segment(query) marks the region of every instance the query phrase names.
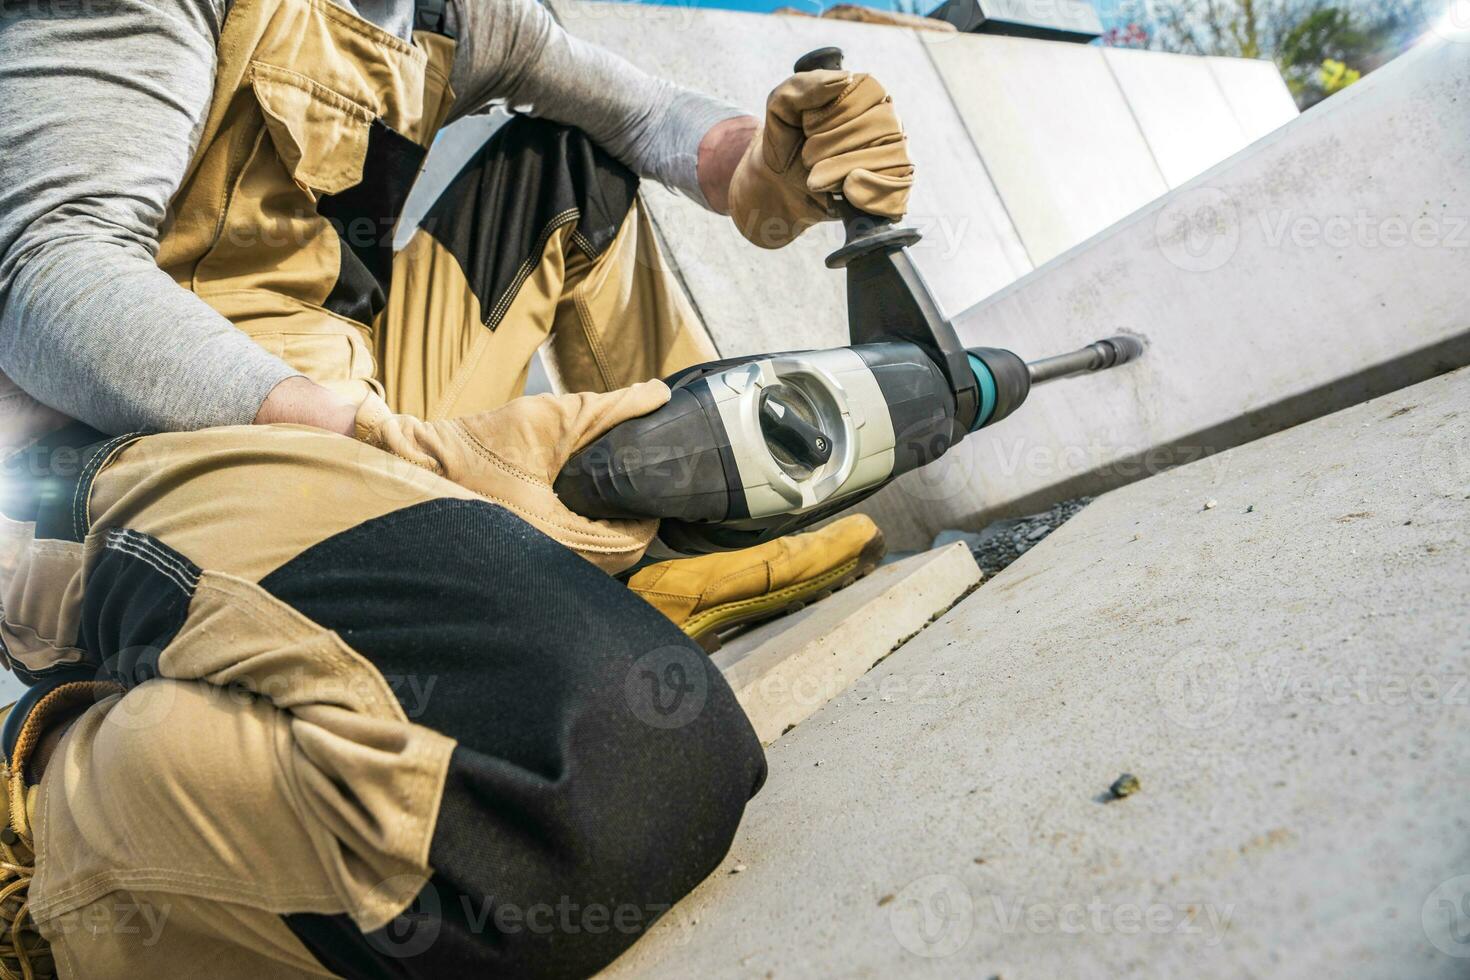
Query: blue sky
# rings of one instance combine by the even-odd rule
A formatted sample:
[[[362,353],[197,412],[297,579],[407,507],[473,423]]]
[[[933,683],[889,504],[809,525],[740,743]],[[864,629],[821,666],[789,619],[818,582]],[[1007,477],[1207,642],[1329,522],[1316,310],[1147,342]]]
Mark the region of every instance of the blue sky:
[[[780,7],[791,7],[816,13],[838,2],[860,2],[865,5],[885,9],[903,8],[905,4],[891,0],[828,0],[824,3],[813,0],[643,0],[643,2],[667,2],[673,5],[712,7],[757,12],[769,12]],[[919,9],[926,13],[939,5],[944,0],[927,0],[919,5]]]
[[[926,14],[939,6],[944,0],[640,0],[646,2],[721,8],[757,12],[769,12],[780,7],[787,6],[816,13],[839,2],[851,2],[882,9],[895,9]],[[1106,19],[1107,15],[1118,6],[1119,0],[1101,0],[1095,4]]]

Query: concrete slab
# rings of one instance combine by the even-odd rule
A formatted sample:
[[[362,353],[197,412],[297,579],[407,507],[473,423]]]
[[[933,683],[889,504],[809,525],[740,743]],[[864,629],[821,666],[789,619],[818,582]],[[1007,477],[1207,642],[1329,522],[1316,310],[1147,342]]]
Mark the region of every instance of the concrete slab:
[[[1470,371],[1457,372],[1106,495],[867,675],[899,695],[880,702],[857,691],[837,698],[769,750],[771,777],[750,811],[725,865],[613,968],[613,977],[841,976],[1463,977],[1470,947],[1470,724]],[[1142,788],[1126,800],[1102,802],[1122,772],[1135,773]]]
[[[1237,152],[1249,142],[1208,61],[1199,57],[1117,48],[1103,48],[1102,53],[1132,111],[1167,185],[1174,188]]]
[[[1033,262],[1038,266],[1101,230],[1166,191],[1168,186],[1100,48],[1014,38],[937,34],[923,39]]]
[[[1252,142],[1297,118],[1299,111],[1285,81],[1274,63],[1268,61],[1236,58],[1211,57],[1206,59],[1248,142]]]
[[[761,115],[768,92],[788,76],[795,60],[809,50],[828,45],[842,46],[851,69],[874,71],[890,90],[903,116],[919,173],[909,220],[927,233],[917,250],[918,262],[948,310],[961,310],[1030,270],[1031,264],[944,88],[915,32],[892,27],[805,18],[766,16],[674,6],[561,1],[554,6],[569,31],[608,47],[653,73],[711,93]],[[832,225],[814,229],[791,247],[767,253],[748,244],[729,221],[661,189],[649,188],[645,195],[656,224],[719,350],[726,356],[842,344],[847,342],[844,282],[840,274],[825,269],[822,258],[840,243],[841,230]]]
[[[496,109],[489,112],[462,118],[441,130],[406,201],[395,234],[394,247],[399,250],[405,247],[429,208],[474,154],[510,116],[503,109]]]
[[[1470,252],[1470,116],[1459,109],[1470,101],[1470,46],[1438,39],[1419,48],[957,318],[965,343],[1009,347],[1029,358],[1057,352],[1127,329],[1144,335],[1151,346],[1142,361],[1105,374],[1039,389],[1015,416],[970,438],[934,466],[902,478],[863,508],[878,518],[895,549],[921,548],[945,527],[976,528],[992,517],[1031,513],[1063,499],[1089,495],[1324,414],[1470,362],[1470,318],[1462,288]]]
[[[890,655],[977,585],[983,577],[966,544],[958,543],[884,566],[852,586],[800,612],[762,626],[727,643],[713,658],[731,685],[764,745],[771,743],[859,681],[881,659]]]

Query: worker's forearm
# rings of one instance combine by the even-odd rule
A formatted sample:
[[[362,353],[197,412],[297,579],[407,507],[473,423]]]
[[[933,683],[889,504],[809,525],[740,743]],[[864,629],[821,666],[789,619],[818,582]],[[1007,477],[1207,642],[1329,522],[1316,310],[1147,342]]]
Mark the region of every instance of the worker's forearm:
[[[18,6],[0,19],[0,345],[0,368],[35,399],[108,433],[148,430],[174,431],[250,422],[272,389],[296,373],[157,267],[158,231],[192,154],[214,88],[216,36],[225,13],[223,0],[89,0],[86,17],[55,17],[42,5]]]
[[[0,368],[34,398],[107,434],[142,431],[181,431],[213,426],[249,423],[270,391],[283,380],[297,373],[160,270],[145,251],[82,238],[57,240],[27,253],[9,284],[0,313]]]
[[[297,376],[283,381],[273,389],[262,404],[254,420],[255,424],[291,423],[312,426],[345,435],[353,435],[357,408],[352,403],[302,376]]]
[[[718,213],[727,214],[729,209],[729,186],[736,167],[758,131],[758,121],[752,116],[741,116],[720,122],[711,128],[700,143],[698,154],[698,177],[701,189],[710,208]]]
[[[639,174],[710,206],[699,165],[702,140],[717,126],[745,114],[730,104],[650,75],[612,52],[571,35],[554,22],[546,8],[533,0],[458,0],[460,35],[452,82],[456,94],[455,117],[474,111],[493,100],[504,100],[510,107],[581,129],[611,155]]]

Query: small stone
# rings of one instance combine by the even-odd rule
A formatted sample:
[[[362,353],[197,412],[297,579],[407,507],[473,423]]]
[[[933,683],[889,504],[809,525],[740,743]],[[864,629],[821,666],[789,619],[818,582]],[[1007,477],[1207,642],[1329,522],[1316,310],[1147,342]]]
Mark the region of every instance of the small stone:
[[[1254,512],[1256,507],[1252,504],[1246,508],[1245,513],[1249,514]]]
[[[730,873],[732,875],[740,874],[747,870],[747,866],[742,863],[737,863],[731,868]]]
[[[879,907],[885,906],[894,900],[895,896],[890,893],[880,897],[877,903]]]
[[[1218,505],[1218,501],[1214,499],[1206,500],[1203,510],[1214,510]]]
[[[1137,777],[1130,773],[1124,773],[1113,782],[1109,789],[1109,793],[1113,799],[1122,799],[1135,794],[1140,790],[1141,784]]]

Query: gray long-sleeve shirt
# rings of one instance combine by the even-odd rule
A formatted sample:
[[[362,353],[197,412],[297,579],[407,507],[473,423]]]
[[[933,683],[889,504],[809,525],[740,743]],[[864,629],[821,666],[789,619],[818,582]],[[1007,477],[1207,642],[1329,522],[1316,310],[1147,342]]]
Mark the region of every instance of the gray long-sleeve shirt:
[[[160,225],[196,147],[212,95],[218,39],[229,0],[34,0],[0,7],[0,369],[36,399],[110,434],[141,429],[171,431],[250,422],[272,387],[295,373],[156,266]],[[610,53],[569,36],[535,0],[458,0],[459,47],[453,73],[456,118],[497,100],[582,129],[633,170],[703,201],[695,171],[698,143],[710,127],[740,111],[647,75]],[[362,0],[360,12],[396,33],[407,34],[413,0]]]

